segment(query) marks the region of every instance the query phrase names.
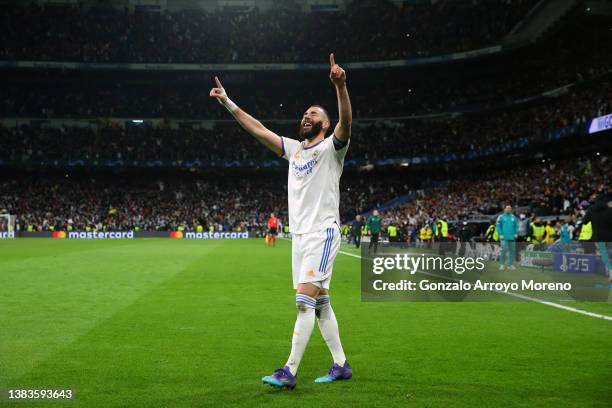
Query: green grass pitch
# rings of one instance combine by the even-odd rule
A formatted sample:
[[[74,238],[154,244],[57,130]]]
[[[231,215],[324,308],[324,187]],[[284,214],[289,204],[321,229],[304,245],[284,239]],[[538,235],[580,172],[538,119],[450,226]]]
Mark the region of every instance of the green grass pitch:
[[[359,259],[338,254],[330,295],[339,321],[343,343],[354,372],[354,380],[329,384],[315,384],[312,379],[325,373],[332,361],[316,327],[300,368],[295,391],[271,389],[259,380],[286,362],[295,317],[294,292],[291,286],[290,243],[281,240],[276,248],[267,248],[261,240],[227,241],[196,241],[159,239],[92,241],[18,239],[0,241],[0,388],[74,388],[76,400],[62,403],[0,403],[0,407],[54,406],[69,407],[291,407],[609,407],[612,400],[612,322],[529,302],[449,303],[363,303],[360,299]],[[577,307],[612,315],[610,304],[573,304]]]

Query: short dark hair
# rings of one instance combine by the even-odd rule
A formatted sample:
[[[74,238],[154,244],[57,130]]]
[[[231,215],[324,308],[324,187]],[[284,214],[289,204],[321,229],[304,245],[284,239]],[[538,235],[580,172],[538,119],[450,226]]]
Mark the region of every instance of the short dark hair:
[[[310,105],[312,107],[316,107],[321,109],[325,114],[328,119],[328,121],[330,121],[330,117],[328,112],[322,105],[316,104]]]
[[[327,134],[328,132],[331,128],[331,122],[329,114],[327,110],[321,105],[317,104],[312,104],[314,105],[310,105],[310,107],[316,107],[322,110],[325,115],[326,115],[327,119],[327,120],[330,124],[330,125],[326,131],[325,132],[324,137],[327,137]]]

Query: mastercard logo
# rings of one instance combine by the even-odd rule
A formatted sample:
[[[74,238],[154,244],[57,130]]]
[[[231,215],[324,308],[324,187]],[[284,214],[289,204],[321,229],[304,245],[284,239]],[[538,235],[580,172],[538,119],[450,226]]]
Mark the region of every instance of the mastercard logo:
[[[66,232],[64,231],[53,231],[52,234],[52,238],[56,238],[65,239],[66,237]]]
[[[182,239],[183,237],[183,232],[179,231],[171,231],[170,234],[170,238],[177,239]]]

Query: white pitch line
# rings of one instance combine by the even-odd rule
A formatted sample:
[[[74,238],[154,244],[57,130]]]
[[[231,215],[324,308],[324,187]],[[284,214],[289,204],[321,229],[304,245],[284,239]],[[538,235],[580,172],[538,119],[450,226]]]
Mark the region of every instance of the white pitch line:
[[[363,258],[359,255],[354,254],[340,250],[339,249],[339,253],[341,253],[345,255],[351,256],[359,259]]]
[[[495,292],[512,296],[556,308],[580,314],[588,316],[602,319],[612,321],[612,316],[605,315],[587,311],[540,299],[516,293],[512,292],[508,292],[492,290]],[[451,278],[426,272],[418,271],[421,273],[433,276],[450,280],[459,281],[458,279]],[[361,256],[340,250],[339,253],[356,258],[361,259]]]

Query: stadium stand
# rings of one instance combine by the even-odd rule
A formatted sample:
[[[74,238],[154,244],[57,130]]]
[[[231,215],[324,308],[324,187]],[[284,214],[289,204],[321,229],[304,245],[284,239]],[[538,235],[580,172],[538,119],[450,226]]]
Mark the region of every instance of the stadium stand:
[[[160,175],[155,179],[134,176],[129,178],[105,175],[43,176],[25,173],[14,179],[0,184],[0,209],[18,215],[17,226],[25,231],[30,224],[34,230],[65,229],[69,225],[76,229],[122,230],[137,228],[141,230],[173,230],[180,226],[188,230],[195,230],[199,224],[208,229],[211,225],[220,230],[263,230],[270,211],[274,211],[286,220],[286,192],[282,177],[275,173],[252,178],[238,174],[204,178],[189,176],[179,178]],[[608,174],[612,172],[611,158],[602,154],[568,161],[546,160],[540,163],[491,172],[487,174],[469,172],[451,179],[411,179],[390,173],[385,177],[348,174],[341,184],[342,217],[349,222],[355,214],[365,212],[399,195],[410,194],[417,199],[383,212],[383,220],[386,225],[424,225],[442,214],[449,221],[460,221],[493,216],[509,203],[525,209],[528,215],[539,216],[552,215],[577,221],[592,199],[593,194],[609,188]]]
[[[352,70],[349,77],[356,117],[407,116],[472,111],[499,108],[505,105],[527,100],[563,87],[595,86],[609,78],[612,67],[612,57],[605,46],[609,40],[609,27],[603,18],[576,15],[563,29],[535,46],[506,51],[497,55],[448,64],[429,65],[424,67]],[[88,72],[76,70],[39,71],[18,70],[0,79],[4,89],[0,100],[0,115],[8,117],[115,117],[223,119],[228,117],[209,103],[207,89],[212,80],[210,72],[182,71],[170,74],[153,71]],[[305,101],[314,101],[330,107],[335,103],[333,92],[320,79],[321,71],[302,71],[299,82],[294,80],[293,72],[226,72],[222,74],[225,83],[242,105],[263,118],[295,118],[304,108]],[[271,84],[264,94],[251,84],[260,82]]]
[[[320,49],[344,49],[350,61],[374,59],[394,59],[467,50],[497,44],[536,2],[536,0],[480,1],[443,2],[439,5],[397,6],[387,1],[354,2],[347,13],[300,13],[292,2],[269,11],[252,10],[248,13],[211,12],[191,10],[155,12],[137,8],[135,12],[98,8],[67,7],[54,5],[18,7],[6,6],[2,8],[0,23],[4,28],[0,37],[0,58],[11,60],[36,60],[55,61],[181,63],[308,62],[319,61]],[[433,20],[447,22],[437,25]],[[372,21],[385,22],[383,26]]]
[[[544,105],[524,106],[501,112],[465,115],[455,119],[437,120],[383,120],[356,122],[354,139],[349,158],[372,160],[400,157],[410,158],[425,155],[448,155],[484,151],[488,149],[512,150],[530,143],[541,143],[553,138],[561,132],[583,131],[588,119],[601,115],[612,110],[612,87],[599,87],[570,93]],[[261,147],[233,123],[222,122],[210,123],[210,128],[193,129],[187,126],[172,128],[167,123],[158,126],[136,125],[120,126],[102,122],[89,128],[63,126],[56,128],[35,127],[27,125],[12,127],[0,127],[0,134],[4,143],[0,159],[7,161],[103,159],[118,160],[241,160],[274,158],[273,154]],[[278,133],[290,137],[295,137],[298,119],[289,124],[275,123],[268,125]]]

